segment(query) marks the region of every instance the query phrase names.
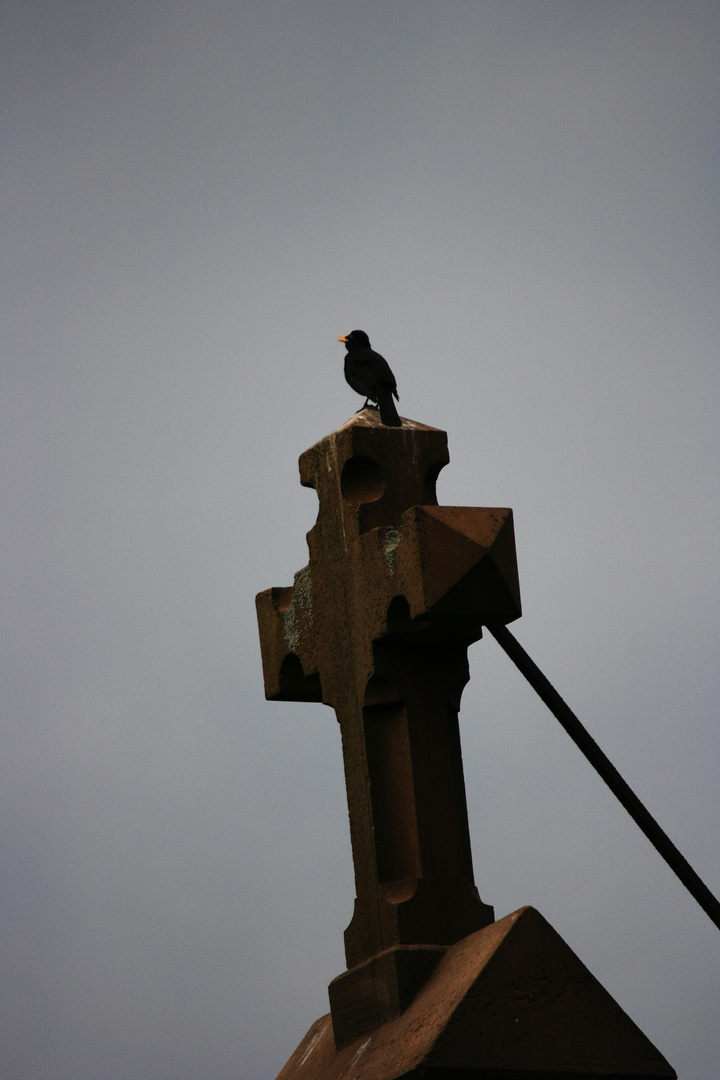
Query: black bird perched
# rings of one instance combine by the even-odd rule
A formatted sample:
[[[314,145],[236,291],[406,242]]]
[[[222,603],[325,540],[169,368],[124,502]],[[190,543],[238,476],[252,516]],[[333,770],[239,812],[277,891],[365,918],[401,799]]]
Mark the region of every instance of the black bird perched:
[[[345,380],[356,392],[366,397],[365,408],[370,400],[376,403],[379,408],[382,423],[388,426],[401,426],[402,422],[397,412],[393,398],[399,400],[395,378],[386,360],[371,348],[368,334],[361,330],[354,330],[345,336],[339,336],[337,340],[345,344],[347,351],[344,367]]]

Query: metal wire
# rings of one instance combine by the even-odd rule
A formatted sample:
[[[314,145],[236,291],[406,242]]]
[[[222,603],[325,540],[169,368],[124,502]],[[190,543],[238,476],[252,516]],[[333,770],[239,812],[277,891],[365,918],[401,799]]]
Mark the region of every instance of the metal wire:
[[[716,926],[720,929],[720,902],[703,882],[625,781],[576,716],[505,625],[487,625],[488,630],[512,660],[534,689],[647,837]]]

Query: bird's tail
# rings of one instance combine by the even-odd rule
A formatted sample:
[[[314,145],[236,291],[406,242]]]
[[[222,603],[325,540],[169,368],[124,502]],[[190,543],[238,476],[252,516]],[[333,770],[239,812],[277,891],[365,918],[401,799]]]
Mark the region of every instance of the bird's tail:
[[[391,392],[383,392],[378,395],[378,404],[382,423],[387,426],[401,426],[402,422],[399,416]]]

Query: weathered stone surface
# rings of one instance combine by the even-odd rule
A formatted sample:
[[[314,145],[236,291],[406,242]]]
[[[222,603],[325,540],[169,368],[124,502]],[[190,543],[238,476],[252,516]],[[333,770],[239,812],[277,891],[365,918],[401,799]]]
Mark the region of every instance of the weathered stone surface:
[[[449,947],[404,1013],[337,1051],[329,1015],[316,1022],[280,1074],[277,1080],[394,1080],[400,1078],[499,1080],[586,1080],[593,1078],[676,1080],[674,1070],[537,911],[525,907]]]

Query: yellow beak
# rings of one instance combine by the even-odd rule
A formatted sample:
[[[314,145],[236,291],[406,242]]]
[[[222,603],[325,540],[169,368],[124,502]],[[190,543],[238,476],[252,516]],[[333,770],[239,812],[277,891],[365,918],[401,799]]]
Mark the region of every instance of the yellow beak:
[[[347,341],[347,337],[343,335],[339,335],[336,341],[344,343]]]

